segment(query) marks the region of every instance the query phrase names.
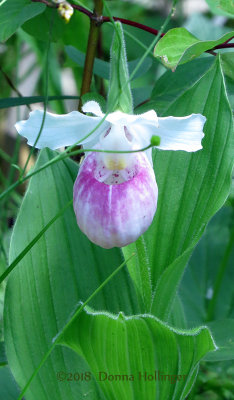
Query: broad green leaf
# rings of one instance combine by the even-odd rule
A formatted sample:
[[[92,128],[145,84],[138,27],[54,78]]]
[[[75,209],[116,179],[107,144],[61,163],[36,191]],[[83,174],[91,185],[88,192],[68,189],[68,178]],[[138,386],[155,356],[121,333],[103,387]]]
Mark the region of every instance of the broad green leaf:
[[[233,268],[234,252],[234,238],[231,229],[233,225],[233,210],[229,207],[223,207],[213,218],[210,222],[204,234],[194,252],[190,260],[179,289],[179,293],[184,307],[188,327],[199,325],[205,323],[210,319],[215,319],[234,318],[233,302],[234,290],[233,284],[234,274]],[[217,298],[211,315],[209,309],[211,300],[214,294],[215,283],[218,277],[219,273],[223,268],[224,274],[219,277],[220,279]]]
[[[155,293],[153,307],[153,313],[162,319],[167,318],[176,292],[176,286],[182,277],[184,269],[193,250],[201,236],[208,221],[223,204],[227,197],[230,189],[233,160],[232,123],[232,113],[227,99],[225,86],[219,60],[218,58],[211,68],[199,79],[171,102],[164,115],[184,116],[193,113],[202,113],[207,119],[204,129],[203,149],[195,153],[164,151],[156,150],[153,155],[154,167],[159,190],[158,207],[153,223],[145,235],[146,245],[148,249],[153,289]]]
[[[19,106],[24,105],[33,104],[46,101],[44,96],[30,96],[30,97],[4,98],[0,99],[0,108],[6,108]],[[48,101],[61,100],[66,100],[64,99],[70,100],[74,99],[78,100],[80,96],[68,96],[64,95],[62,96],[48,96]]]
[[[218,347],[218,350],[212,353],[207,354],[204,359],[207,361],[215,361],[234,360],[234,319],[221,319],[215,321],[209,322],[207,325],[212,333],[216,343]]]
[[[209,360],[227,360],[234,359],[234,315],[233,304],[234,290],[233,285],[234,273],[233,269],[234,251],[234,237],[232,229],[233,225],[233,210],[229,207],[223,207],[210,222],[201,240],[195,250],[191,258],[180,286],[179,292],[180,300],[183,305],[183,314],[186,320],[186,327],[192,327],[207,323],[212,332],[218,348],[214,355],[206,357]],[[172,313],[174,315],[174,308]]]
[[[212,40],[202,41],[197,38],[184,28],[175,28],[168,31],[165,35],[156,45],[154,51],[154,56],[160,58],[163,64],[170,69],[175,70],[178,64],[183,64],[192,60],[208,50],[218,45],[223,43],[234,36],[234,32],[230,32],[224,35],[218,40]]]
[[[19,395],[20,392],[18,387],[16,383],[8,366],[3,366],[5,367],[0,367],[0,395],[1,399],[8,400],[16,400]]]
[[[33,37],[41,41],[48,41],[48,37],[51,36],[51,41],[56,42],[61,41],[62,45],[72,45],[78,47],[82,51],[86,51],[89,28],[89,19],[83,14],[77,11],[73,13],[73,15],[68,24],[61,18],[57,10],[52,8],[46,7],[45,11],[39,16],[37,16],[29,21],[28,21],[22,26],[23,30]],[[50,25],[52,20],[52,26]]]
[[[206,0],[206,1],[213,12],[216,14],[224,15],[229,17],[233,17],[234,13],[234,4],[233,0]]]
[[[7,361],[5,351],[5,345],[3,341],[1,341],[0,344],[0,367],[7,364]]]
[[[43,4],[33,3],[29,0],[7,0],[0,3],[0,41],[5,41],[26,21],[41,13],[45,10],[46,6]]]
[[[78,229],[72,207],[65,212],[64,216],[55,222],[46,233],[23,259],[9,277],[6,290],[4,320],[4,330],[7,358],[12,371],[19,386],[23,387],[50,346],[53,338],[66,323],[78,302],[86,300],[88,297],[123,260],[120,249],[104,250],[92,244]],[[73,183],[77,173],[77,166],[74,162],[66,160],[53,165],[34,176],[31,180],[20,210],[14,229],[12,237],[9,262],[13,261],[26,246],[72,197]],[[84,382],[77,385],[77,382],[59,382],[56,377],[56,373],[60,371],[70,372],[78,370],[88,370],[86,364],[81,358],[78,366],[76,356],[68,350],[62,351],[57,347],[33,381],[26,395],[27,400],[49,400],[54,399],[58,400],[82,398],[89,391],[91,399],[101,398],[95,382]],[[118,274],[114,280],[110,282],[95,300],[92,306],[99,310],[105,309],[114,312],[121,310],[128,314],[136,313],[139,309],[136,303],[136,295],[126,269]],[[40,153],[37,164],[37,168],[53,157],[57,153],[45,150]],[[14,344],[17,343],[17,353]]]
[[[129,80],[129,76],[125,44],[124,36],[121,23],[117,21],[114,25],[115,28],[113,40],[111,48],[110,57],[110,78],[108,96],[108,106],[111,112],[117,109],[123,112],[128,113],[133,113],[133,107],[131,89]]]
[[[136,242],[129,245],[123,248],[123,253],[126,260],[132,253],[136,253],[136,257],[128,262],[128,269],[132,279],[135,285],[138,297],[139,304],[141,305],[141,309],[142,313],[147,312],[151,309],[152,297],[152,284],[151,280],[150,269],[149,258],[145,241],[142,235]]]
[[[110,63],[100,59],[96,58],[95,57],[93,73],[105,79],[109,80],[110,78]],[[82,52],[76,48],[72,46],[66,46],[65,49],[67,54],[69,58],[75,62],[79,66],[83,67],[85,62],[85,53]],[[146,58],[136,73],[134,77],[134,79],[138,78],[138,77],[143,75],[148,71],[152,64],[152,60],[150,58]],[[139,61],[139,57],[138,59],[131,61],[128,62],[129,73],[132,74],[131,73],[135,68]]]
[[[231,79],[227,77],[226,77],[225,81],[227,90],[227,93],[230,104],[233,111],[234,113],[234,81]]]
[[[145,110],[149,110],[151,108],[156,110],[159,116],[166,115],[167,111],[171,105],[197,82],[210,68],[214,61],[214,58],[210,56],[202,59],[197,59],[188,64],[178,66],[175,72],[168,70],[162,75],[156,83],[153,89],[151,96],[150,102],[141,108],[141,112]]]
[[[124,399],[129,400],[156,399],[175,399],[180,400],[185,399],[196,375],[199,361],[210,351],[216,348],[208,329],[203,327],[189,331],[176,330],[171,328],[154,317],[146,315],[138,315],[127,318],[122,312],[118,315],[113,315],[106,313],[93,313],[87,308],[87,312],[83,312],[68,328],[61,339],[61,344],[68,346],[87,361],[89,368],[101,389],[106,400]],[[181,376],[176,382],[177,376]]]
[[[225,74],[226,75],[234,81],[234,52],[229,52],[221,55],[221,57],[222,67]]]

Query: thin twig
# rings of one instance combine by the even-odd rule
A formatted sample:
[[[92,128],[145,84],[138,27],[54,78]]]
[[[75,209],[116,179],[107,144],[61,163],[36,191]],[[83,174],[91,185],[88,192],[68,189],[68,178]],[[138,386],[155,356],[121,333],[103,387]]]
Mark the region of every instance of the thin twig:
[[[16,92],[18,96],[22,98],[24,97],[21,93],[15,86],[11,79],[10,78],[5,72],[0,65],[0,70],[6,80],[8,84],[12,89],[12,90]],[[31,112],[32,110],[29,104],[26,104],[27,107]]]

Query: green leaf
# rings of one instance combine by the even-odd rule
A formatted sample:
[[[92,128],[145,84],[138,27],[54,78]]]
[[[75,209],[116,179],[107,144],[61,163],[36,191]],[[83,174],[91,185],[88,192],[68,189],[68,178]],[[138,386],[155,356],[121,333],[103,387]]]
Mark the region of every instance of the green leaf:
[[[206,0],[206,1],[213,12],[216,14],[224,15],[229,17],[233,17],[234,11],[234,5],[233,0]]]
[[[227,76],[233,80],[234,80],[234,52],[229,52],[221,55],[221,57],[222,67],[225,74]]]
[[[218,347],[218,350],[212,353],[207,354],[204,358],[207,361],[216,361],[234,360],[234,334],[233,336],[234,329],[234,319],[220,319],[222,320],[212,321],[207,324],[213,336]]]
[[[83,14],[77,11],[73,13],[73,15],[68,24],[62,19],[57,10],[49,7],[46,7],[45,11],[39,16],[37,16],[29,21],[28,21],[22,26],[23,30],[29,34],[40,41],[48,41],[48,37],[51,36],[51,41],[56,42],[61,41],[62,45],[73,45],[77,47],[81,50],[85,52],[86,51],[89,28],[89,19]],[[51,20],[52,21],[52,28],[51,25]]]
[[[210,56],[202,59],[197,59],[188,64],[178,66],[178,67],[174,73],[170,70],[166,71],[159,79],[156,83],[153,89],[150,101],[150,103],[145,105],[145,109],[149,109],[152,108],[156,110],[158,115],[162,116],[163,114],[166,115],[167,111],[174,102],[178,99],[197,82],[209,70],[215,59]]]
[[[135,242],[130,245],[123,248],[123,252],[126,260],[132,253],[136,254],[136,257],[128,262],[128,269],[131,277],[135,285],[137,292],[139,304],[141,304],[141,309],[142,313],[147,312],[151,309],[152,295],[152,285],[150,273],[150,268],[149,259],[145,242],[143,235]]]
[[[234,16],[234,0],[219,0],[219,5],[222,11],[224,11],[233,16]]]
[[[85,93],[82,97],[82,104],[86,104],[85,103],[93,100],[99,104],[101,108],[102,112],[106,113],[106,101],[104,97],[98,93],[94,92],[87,92],[89,93]]]
[[[224,274],[219,277],[219,290],[212,312],[212,319],[234,318],[233,302],[234,290],[232,282],[234,278],[233,264],[234,254],[233,242],[234,238],[231,229],[233,222],[233,210],[229,207],[223,207],[213,218],[210,222],[204,234],[194,252],[191,258],[180,286],[179,293],[184,306],[188,327],[205,323],[211,318],[208,314],[211,300],[214,294],[214,286],[224,262]]]
[[[193,250],[201,236],[209,220],[225,201],[230,190],[233,159],[232,134],[233,130],[231,109],[227,99],[224,81],[219,59],[217,59],[211,68],[199,79],[177,97],[174,102],[171,98],[170,106],[163,115],[185,116],[194,113],[200,113],[206,116],[207,120],[204,128],[205,136],[203,140],[203,149],[195,153],[178,152],[155,150],[153,156],[154,167],[159,190],[158,207],[153,223],[145,235],[146,245],[148,249],[153,291],[155,292],[152,312],[163,320],[167,318],[176,293],[176,285],[180,282],[184,269]],[[160,131],[156,132],[160,137]]]
[[[0,99],[0,109],[2,108],[6,108],[19,106],[24,105],[33,104],[46,101],[45,100],[45,96],[32,96],[28,97],[6,98]],[[66,100],[79,99],[79,96],[69,96],[63,95],[65,96],[48,96],[48,101],[61,100],[68,99]]]
[[[110,63],[100,59],[96,58],[95,57],[93,73],[105,79],[109,80],[110,78]],[[85,61],[85,53],[84,53],[72,46],[65,46],[65,50],[69,58],[75,62],[78,66],[84,67]],[[143,75],[148,71],[152,64],[152,60],[150,58],[146,58],[139,69],[138,70],[135,75],[134,78],[135,79]],[[132,61],[128,62],[128,67],[130,75],[133,70],[134,70],[140,59],[138,57],[137,59]]]
[[[154,51],[154,56],[160,58],[163,64],[174,71],[179,64],[183,64],[192,60],[208,50],[218,45],[223,43],[229,39],[234,36],[234,32],[230,32],[224,35],[218,40],[212,40],[202,41],[194,36],[184,28],[175,28],[168,31],[165,35],[156,45]]]
[[[231,230],[233,223],[233,210],[229,207],[223,207],[210,222],[201,240],[195,250],[191,258],[180,286],[179,292],[180,300],[183,304],[183,314],[186,320],[186,327],[192,327],[207,323],[211,330],[218,348],[215,354],[207,356],[207,360],[217,361],[234,359],[234,335],[233,337],[234,317],[233,303],[234,293],[233,283],[234,275],[233,267],[234,253],[234,236]],[[207,322],[210,318],[214,321]]]
[[[105,313],[94,313],[87,308],[68,328],[61,339],[61,343],[73,349],[79,356],[83,356],[102,391],[106,400],[123,399],[133,400],[152,399],[185,399],[196,375],[199,361],[210,351],[214,350],[215,346],[208,329],[203,327],[189,331],[175,330],[151,316],[141,315],[126,317],[122,312],[118,316]]]
[[[51,345],[53,337],[58,333],[65,324],[79,301],[84,301],[114,269],[122,263],[123,257],[120,249],[105,250],[92,244],[79,230],[74,213],[71,207],[65,213],[63,217],[56,221],[18,265],[9,277],[6,289],[4,319],[4,330],[7,358],[15,378],[19,385],[23,387]],[[69,159],[53,165],[34,176],[31,180],[17,219],[12,236],[9,262],[13,261],[46,224],[65,206],[72,197],[73,185],[77,172],[77,165]],[[59,382],[55,374],[60,371],[75,372],[78,366],[76,356],[69,351],[56,348],[33,381],[27,393],[27,400],[49,400],[54,399],[58,400],[82,398],[90,390],[92,394],[91,399],[101,398],[95,382],[82,382],[78,386],[76,382]],[[109,283],[95,299],[92,305],[97,309],[107,309],[113,312],[118,312],[121,308],[128,314],[136,313],[139,309],[135,299],[136,295],[129,276],[126,270],[122,270],[113,281]],[[36,168],[42,165],[55,156],[55,152],[45,150],[40,153]],[[80,358],[79,370],[87,370],[87,364]],[[14,344],[17,343],[17,353]]]
[[[227,77],[226,77],[225,81],[227,90],[227,93],[230,104],[233,111],[234,113],[234,81],[231,79]]]
[[[24,22],[43,12],[46,7],[44,4],[37,4],[33,3],[29,0],[7,0],[0,3],[0,41],[4,41],[8,39]]]
[[[18,398],[19,394],[19,389],[16,383],[8,366],[5,366],[0,368],[0,394],[2,399],[7,400],[15,400]]]
[[[4,342],[1,341],[0,344],[0,366],[3,366],[7,364],[7,360],[5,352],[5,346]]]
[[[115,30],[112,44],[110,57],[111,59],[110,79],[108,97],[108,106],[111,112],[119,108],[122,112],[129,113],[133,113],[132,95],[129,80],[129,76],[126,53],[124,37],[122,27],[120,22],[116,22],[114,26],[115,26]]]

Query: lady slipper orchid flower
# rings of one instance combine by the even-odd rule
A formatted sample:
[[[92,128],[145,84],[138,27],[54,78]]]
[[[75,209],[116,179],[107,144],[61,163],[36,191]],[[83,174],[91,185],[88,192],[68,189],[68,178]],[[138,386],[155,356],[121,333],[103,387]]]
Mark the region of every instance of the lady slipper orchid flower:
[[[123,247],[134,241],[147,230],[153,219],[157,207],[158,189],[152,165],[151,148],[143,152],[121,153],[92,152],[87,155],[81,165],[74,187],[74,209],[79,227],[92,242],[104,248]],[[103,120],[104,116],[98,103],[94,101],[90,101],[83,106],[84,113],[91,113],[95,116],[87,116],[75,110],[67,115],[55,115],[47,112],[42,132],[35,146],[40,149],[46,147],[56,149],[74,144],[78,142],[86,148],[114,151],[126,151],[139,150],[148,146],[151,142],[152,136],[156,135],[160,137],[160,143],[157,147],[163,150],[181,150],[192,152],[202,149],[201,141],[203,137],[203,128],[206,118],[199,114],[193,114],[189,116],[180,118],[172,117],[158,118],[154,109],[140,115],[130,115],[117,111],[110,114]],[[19,122],[15,125],[18,132],[27,139],[29,145],[34,145],[42,123],[43,111],[32,111],[28,120]],[[89,133],[94,130],[90,136]]]

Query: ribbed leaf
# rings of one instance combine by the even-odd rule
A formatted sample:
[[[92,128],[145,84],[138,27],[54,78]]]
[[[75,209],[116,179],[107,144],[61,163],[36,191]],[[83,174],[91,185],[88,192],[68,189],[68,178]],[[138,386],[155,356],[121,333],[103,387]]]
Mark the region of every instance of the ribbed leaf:
[[[190,331],[175,331],[152,316],[142,315],[126,318],[122,313],[116,316],[105,313],[93,313],[88,310],[87,314],[83,312],[69,327],[60,342],[73,349],[77,354],[82,355],[87,362],[90,370],[103,392],[106,400],[113,400],[118,399],[129,400],[168,399],[181,400],[185,398],[197,371],[198,363],[206,353],[216,349],[208,329],[204,327]]]
[[[197,59],[186,65],[179,65],[175,72],[173,72],[170,70],[166,71],[159,79],[156,83],[153,89],[150,101],[150,105],[147,105],[147,108],[151,107],[156,110],[159,116],[166,115],[168,109],[175,100],[179,98],[197,82],[210,68],[214,61],[213,57],[207,57],[202,59]]]
[[[166,318],[170,308],[170,302],[174,297],[176,289],[176,282],[179,282],[186,264],[194,247],[201,236],[207,223],[212,216],[223,204],[230,189],[230,178],[233,161],[232,134],[232,116],[226,93],[224,82],[219,60],[217,60],[207,73],[177,98],[166,110],[166,115],[184,116],[193,113],[201,113],[207,117],[207,121],[205,125],[205,137],[203,141],[203,149],[195,153],[159,151],[154,151],[154,167],[159,189],[158,207],[154,221],[145,236],[146,244],[149,250],[149,256],[153,286],[156,290],[154,300],[153,312],[162,319]]]
[[[18,265],[10,276],[7,284],[5,300],[5,337],[7,357],[11,368],[16,380],[20,386],[24,386],[52,342],[52,339],[65,324],[74,308],[80,300],[84,301],[123,260],[120,249],[104,250],[92,244],[78,229],[72,207],[65,212],[63,217],[56,221]],[[73,183],[77,173],[77,165],[70,160],[58,163],[36,175],[31,180],[14,228],[10,251],[10,263],[14,260],[17,256],[46,224],[72,197]],[[100,397],[95,382],[82,382],[78,385],[74,382],[59,382],[56,377],[56,373],[60,371],[74,371],[79,367],[80,371],[87,369],[86,363],[81,360],[77,365],[77,358],[68,350],[62,351],[57,347],[32,383],[27,393],[27,400],[49,400],[54,399],[58,400],[82,398],[86,392],[90,392],[90,399],[96,399]],[[93,306],[97,309],[108,309],[114,313],[124,309],[127,314],[137,312],[138,308],[135,300],[136,296],[134,292],[127,272],[123,270],[95,299]],[[41,152],[37,163],[38,167],[53,157],[55,153],[46,150]]]

